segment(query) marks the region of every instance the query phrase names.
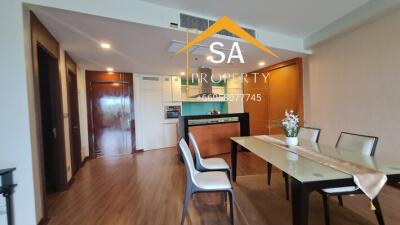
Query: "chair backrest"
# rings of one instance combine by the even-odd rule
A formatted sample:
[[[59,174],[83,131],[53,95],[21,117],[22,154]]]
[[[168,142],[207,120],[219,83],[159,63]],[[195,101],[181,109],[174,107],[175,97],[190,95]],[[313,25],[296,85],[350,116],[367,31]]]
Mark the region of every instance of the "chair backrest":
[[[202,164],[202,160],[203,160],[201,156],[200,151],[194,136],[190,131],[188,134],[190,142],[190,143],[193,147],[195,155],[195,162],[196,166],[201,166]],[[198,165],[199,164],[201,165]]]
[[[308,140],[312,142],[318,143],[319,138],[321,130],[319,128],[301,127],[300,127],[298,135],[298,138],[301,139]]]
[[[190,179],[193,183],[194,181],[194,175],[198,172],[195,167],[191,152],[188,145],[187,145],[186,141],[182,138],[179,143],[179,148],[181,152],[182,157],[184,161],[187,178],[188,182],[189,180]]]
[[[359,152],[365,155],[368,155],[373,156],[375,153],[376,146],[378,141],[378,138],[373,136],[369,136],[344,132],[341,132],[336,145],[337,148],[345,149],[351,151]]]

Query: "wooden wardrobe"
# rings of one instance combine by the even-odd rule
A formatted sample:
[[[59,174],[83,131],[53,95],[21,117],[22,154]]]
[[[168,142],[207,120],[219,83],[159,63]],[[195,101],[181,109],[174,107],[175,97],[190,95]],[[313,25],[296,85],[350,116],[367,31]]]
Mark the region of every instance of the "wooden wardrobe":
[[[301,125],[303,121],[303,77],[302,58],[296,58],[267,67],[248,73],[248,77],[247,82],[243,82],[243,90],[244,94],[250,94],[250,96],[259,94],[261,97],[260,102],[253,99],[244,99],[244,111],[249,113],[250,117],[250,135],[271,134],[279,134],[283,133],[281,126],[281,120],[283,119],[285,110],[293,110],[299,115]],[[258,75],[254,75],[254,73],[258,73]]]

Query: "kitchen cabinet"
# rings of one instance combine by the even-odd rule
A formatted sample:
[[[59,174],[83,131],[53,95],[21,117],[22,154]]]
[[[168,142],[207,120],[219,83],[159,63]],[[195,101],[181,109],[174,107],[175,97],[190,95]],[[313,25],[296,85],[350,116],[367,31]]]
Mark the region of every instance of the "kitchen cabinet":
[[[168,76],[166,76],[162,78],[162,84],[163,94],[162,99],[163,97],[163,102],[169,102],[173,101],[172,88],[172,77]]]
[[[175,123],[164,123],[163,126],[163,147],[173,147],[177,145],[177,122],[173,122]]]
[[[143,148],[145,150],[157,149],[176,146],[177,142],[177,133],[176,128],[177,120],[172,119],[168,120],[165,119],[164,110],[165,105],[181,105],[178,102],[181,98],[180,92],[181,88],[180,81],[180,77],[155,75],[141,75],[140,78],[139,90],[140,99],[139,97],[140,105],[139,110],[141,116],[142,124],[140,128],[142,132]],[[176,91],[177,87],[179,91]]]
[[[178,76],[164,76],[162,79],[163,94],[163,98],[162,96],[164,102],[177,102],[181,101],[181,78]]]
[[[177,102],[181,101],[182,96],[181,85],[181,77],[179,76],[173,76],[171,77],[172,83],[171,82],[172,92],[172,101]]]
[[[164,147],[163,128],[164,115],[163,112],[163,105],[162,101],[163,97],[163,83],[162,76],[150,75],[141,75],[140,84],[140,100],[141,104],[140,111],[143,122],[142,124],[143,140],[143,146],[144,150],[157,149]]]

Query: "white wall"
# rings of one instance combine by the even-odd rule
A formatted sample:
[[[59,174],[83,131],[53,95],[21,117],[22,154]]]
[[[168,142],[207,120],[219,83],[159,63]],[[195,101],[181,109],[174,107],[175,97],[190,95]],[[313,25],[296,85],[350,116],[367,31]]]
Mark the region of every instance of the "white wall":
[[[21,1],[6,0],[0,2],[0,30],[8,31],[2,33],[0,47],[2,50],[0,53],[0,65],[2,69],[1,76],[0,89],[2,92],[0,99],[3,105],[0,112],[0,135],[2,146],[0,149],[0,168],[11,167],[18,168],[14,174],[14,180],[18,185],[14,194],[14,215],[16,225],[24,225],[37,224],[42,217],[43,206],[41,189],[42,189],[40,172],[39,157],[39,141],[37,135],[37,129],[33,88],[33,78],[31,50],[31,45],[29,13],[27,9],[23,10]],[[64,115],[66,158],[67,168],[71,167],[70,155],[68,110],[66,98],[66,88],[64,51],[61,44],[60,61],[60,73],[62,85],[62,100]],[[86,132],[82,132],[82,149],[88,156],[87,131],[87,123],[86,112],[83,112],[84,116],[81,122],[81,126]],[[82,79],[81,78],[78,84],[83,90],[80,94],[80,105],[83,98],[83,103],[86,107],[85,87],[81,85]],[[71,170],[68,168],[68,179],[71,179]]]
[[[400,140],[398,137],[400,133],[400,123],[397,118],[400,107],[400,9],[388,15],[318,46],[313,49],[314,54],[305,61],[306,67],[304,83],[305,113],[305,120],[308,125],[322,128],[320,142],[333,145],[341,131],[346,131],[379,136],[379,141],[376,154],[399,155]]]
[[[17,225],[31,225],[36,224],[36,211],[40,211],[40,198],[36,199],[38,203],[38,207],[35,206],[35,194],[41,194],[34,191],[39,189],[40,185],[34,186],[34,171],[37,175],[37,165],[33,166],[33,160],[37,161],[37,156],[31,153],[37,151],[37,144],[33,136],[35,132],[35,128],[33,122],[34,115],[30,114],[31,104],[29,104],[29,99],[31,95],[31,89],[28,89],[29,78],[32,75],[29,28],[29,24],[24,24],[22,5],[19,1],[7,0],[0,1],[0,13],[1,17],[0,22],[1,37],[0,46],[0,59],[1,76],[0,89],[2,93],[0,99],[2,106],[0,110],[0,167],[7,167],[9,166],[18,167],[14,174],[15,183],[18,183],[14,197],[15,221]],[[26,36],[23,35],[26,30]]]

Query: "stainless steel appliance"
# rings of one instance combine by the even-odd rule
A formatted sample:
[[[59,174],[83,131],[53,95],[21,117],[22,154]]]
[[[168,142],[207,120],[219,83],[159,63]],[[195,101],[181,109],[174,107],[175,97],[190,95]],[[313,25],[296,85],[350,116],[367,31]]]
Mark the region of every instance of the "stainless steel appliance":
[[[181,114],[181,106],[179,105],[165,105],[164,107],[164,111],[165,119],[178,119]]]

